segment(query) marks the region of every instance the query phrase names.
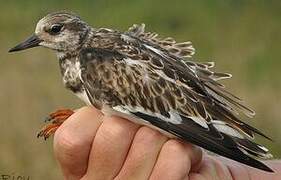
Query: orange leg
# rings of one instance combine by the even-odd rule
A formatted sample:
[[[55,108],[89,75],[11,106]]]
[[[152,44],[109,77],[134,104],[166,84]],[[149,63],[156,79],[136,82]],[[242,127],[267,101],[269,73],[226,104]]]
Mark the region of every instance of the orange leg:
[[[55,132],[63,122],[69,118],[74,112],[73,110],[67,109],[60,109],[50,114],[45,120],[45,122],[50,122],[42,128],[37,135],[38,139],[39,137],[43,137],[45,140],[53,134],[55,133]]]

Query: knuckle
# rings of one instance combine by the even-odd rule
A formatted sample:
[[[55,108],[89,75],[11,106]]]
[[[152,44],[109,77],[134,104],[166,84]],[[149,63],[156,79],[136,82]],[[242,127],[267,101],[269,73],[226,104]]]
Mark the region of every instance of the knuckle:
[[[181,152],[185,152],[185,148],[183,144],[177,140],[173,139],[168,140],[165,144],[164,144],[162,149],[169,152],[177,152],[177,153]]]
[[[88,106],[85,106],[80,108],[76,111],[76,114],[86,114],[90,113],[94,115],[96,115],[101,112],[98,112],[98,110],[92,107]]]
[[[100,135],[104,138],[108,140],[113,141],[116,139],[122,139],[128,135],[128,129],[127,125],[122,122],[125,120],[122,120],[114,118],[115,119],[109,118],[111,119],[105,119],[102,124],[99,131],[100,131]]]
[[[77,109],[73,115],[68,118],[74,120],[79,119],[88,120],[90,119],[101,120],[101,119],[103,116],[103,114],[98,110],[93,107],[88,106],[84,106],[84,107]]]
[[[147,141],[155,141],[156,139],[160,139],[164,137],[164,135],[163,135],[159,132],[158,131],[145,126],[142,126],[138,131],[136,135],[136,137],[142,140]]]
[[[55,133],[54,142],[55,152],[59,153],[63,153],[70,156],[74,155],[80,151],[81,151],[82,145],[83,147],[83,142],[74,136],[73,137],[72,133],[64,129],[57,129],[59,130]]]

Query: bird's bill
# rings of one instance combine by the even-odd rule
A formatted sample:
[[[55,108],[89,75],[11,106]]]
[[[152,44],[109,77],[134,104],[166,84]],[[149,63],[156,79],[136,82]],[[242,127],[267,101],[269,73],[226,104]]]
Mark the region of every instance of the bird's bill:
[[[34,34],[31,36],[23,42],[14,47],[9,50],[9,52],[12,52],[19,51],[31,48],[38,46],[39,46],[39,43],[43,41],[42,40],[38,38],[38,36]]]

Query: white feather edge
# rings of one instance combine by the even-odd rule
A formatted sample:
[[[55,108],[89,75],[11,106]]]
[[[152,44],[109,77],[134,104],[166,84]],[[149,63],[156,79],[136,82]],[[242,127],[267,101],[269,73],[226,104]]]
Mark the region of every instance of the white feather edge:
[[[101,109],[102,113],[106,116],[116,116],[124,118],[134,123],[141,125],[147,126],[158,131],[163,134],[170,138],[177,138],[176,136],[155,126],[153,125],[149,122],[135,116],[130,113],[128,109],[126,109],[121,106],[117,106],[113,108],[111,108],[107,106],[106,106]]]
[[[134,116],[129,112],[143,112],[143,113],[148,115],[157,117],[161,119],[166,122],[169,122],[175,124],[181,124],[182,122],[182,120],[179,114],[175,111],[171,111],[169,112],[170,116],[170,118],[168,118],[160,114],[156,113],[154,113],[144,110],[144,108],[140,107],[135,107],[133,108],[121,106],[116,106],[112,108],[105,106],[102,110],[102,112],[106,115],[115,115],[120,116],[133,121],[136,123],[141,124],[145,125],[150,124],[149,122]],[[203,118],[197,117],[193,117],[189,116],[188,118],[189,118],[202,127],[207,129],[208,127],[208,125]]]
[[[212,120],[211,122],[214,127],[220,132],[224,133],[228,135],[242,139],[246,138],[237,130],[233,128],[225,122],[218,120]]]
[[[163,120],[164,121],[169,122],[175,124],[179,124],[183,123],[181,118],[177,112],[169,112],[170,116],[170,118],[168,118],[160,114],[147,111],[146,111],[141,107],[132,108],[120,106],[116,106],[112,108],[111,108],[107,106],[102,109],[102,112],[106,115],[110,116],[114,115],[125,118],[135,123],[148,126],[158,130],[165,134],[168,133],[156,127],[151,125],[149,122],[135,116],[130,113],[131,112],[142,112],[148,115],[157,117]],[[211,123],[218,131],[226,134],[231,136],[243,139],[245,138],[239,131],[233,128],[226,123],[222,121],[216,120],[212,120]],[[188,118],[189,118],[202,127],[206,129],[208,128],[208,125],[203,118],[197,117],[193,117],[189,116]]]

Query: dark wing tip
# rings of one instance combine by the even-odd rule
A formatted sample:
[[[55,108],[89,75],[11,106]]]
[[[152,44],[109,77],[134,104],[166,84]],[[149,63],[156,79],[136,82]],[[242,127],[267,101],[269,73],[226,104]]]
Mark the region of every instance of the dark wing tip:
[[[264,165],[260,166],[260,170],[261,169],[267,172],[271,173],[275,173],[276,172],[267,166],[263,164]]]

